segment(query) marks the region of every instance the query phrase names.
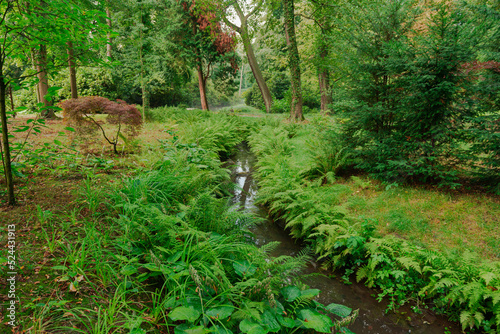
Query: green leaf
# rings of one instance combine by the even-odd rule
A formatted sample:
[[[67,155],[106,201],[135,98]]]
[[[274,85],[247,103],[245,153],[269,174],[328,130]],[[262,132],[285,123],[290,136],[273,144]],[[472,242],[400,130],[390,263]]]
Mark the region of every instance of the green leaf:
[[[256,267],[248,262],[249,261],[243,260],[245,261],[235,262],[233,264],[233,268],[234,268],[237,275],[242,276],[246,276],[248,277],[252,275],[256,272],[257,267]]]
[[[174,321],[185,320],[191,322],[193,322],[197,320],[201,314],[202,313],[197,310],[191,306],[188,307],[182,306],[176,308],[168,314],[168,317],[172,319]]]
[[[57,145],[61,146],[62,144],[59,140],[55,139],[54,138],[54,143]]]
[[[239,325],[240,330],[244,333],[253,334],[267,334],[269,331],[256,322],[252,320],[248,319],[244,319]]]
[[[343,318],[348,316],[351,314],[352,310],[352,309],[346,306],[339,304],[332,303],[325,307],[327,311],[336,315]]]
[[[340,327],[340,332],[338,333],[345,334],[356,334],[347,328],[343,327],[341,329]]]
[[[262,315],[261,323],[265,325],[266,328],[268,328],[270,332],[277,332],[281,329],[281,325],[280,324],[276,318],[271,312],[270,310],[266,309]]]
[[[71,132],[75,132],[75,129],[71,127],[66,127],[63,129]]]
[[[148,270],[151,271],[156,272],[160,272],[162,271],[157,264],[151,263],[145,263],[147,264],[143,264],[143,267]]]
[[[326,333],[330,333],[333,325],[332,320],[326,315],[320,313],[314,310],[308,309],[300,310],[298,317],[302,322],[304,327],[309,329],[313,329],[318,332]]]
[[[193,326],[190,324],[182,324],[175,327],[174,332],[176,334],[204,334],[209,333],[212,331],[202,326]]]
[[[285,299],[285,300],[289,302],[293,302],[297,297],[301,296],[301,291],[298,287],[294,286],[288,286],[282,289],[281,288],[281,293]]]
[[[283,327],[292,328],[296,327],[296,324],[294,319],[286,317],[279,315],[276,316],[276,317],[279,322]]]
[[[216,319],[221,320],[228,318],[233,312],[235,307],[231,306],[218,306],[220,307],[215,307],[207,310],[206,313],[209,317],[212,317]]]
[[[120,272],[122,275],[129,276],[134,274],[138,272],[138,267],[135,265],[130,264],[123,267]]]
[[[219,326],[214,326],[214,327],[216,330],[215,329],[214,333],[219,334],[232,334],[234,333],[230,330],[226,328]]]
[[[311,299],[319,295],[320,291],[319,289],[309,289],[301,291],[301,297],[307,298],[311,298]]]

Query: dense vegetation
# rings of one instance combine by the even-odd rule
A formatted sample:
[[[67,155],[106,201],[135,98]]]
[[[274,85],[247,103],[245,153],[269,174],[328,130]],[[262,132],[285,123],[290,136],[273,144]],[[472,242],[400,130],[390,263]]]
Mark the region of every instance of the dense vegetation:
[[[312,256],[341,275],[346,284],[352,278],[376,289],[377,299],[389,301],[388,311],[410,303],[414,310],[430,309],[460,323],[463,329],[497,334],[500,327],[500,201],[500,5],[494,0],[419,1],[377,0],[265,0],[26,1],[0,0],[0,102],[2,174],[1,218],[0,286],[18,312],[15,330],[31,332],[100,332],[251,333],[310,331],[347,333],[357,314],[347,306],[317,303],[318,289],[309,289],[299,275]],[[258,248],[250,243],[250,229],[258,219],[231,206],[232,189],[228,165],[237,145],[246,141],[258,160],[255,172],[259,185],[258,203],[309,249],[297,257],[270,257],[274,243]]]

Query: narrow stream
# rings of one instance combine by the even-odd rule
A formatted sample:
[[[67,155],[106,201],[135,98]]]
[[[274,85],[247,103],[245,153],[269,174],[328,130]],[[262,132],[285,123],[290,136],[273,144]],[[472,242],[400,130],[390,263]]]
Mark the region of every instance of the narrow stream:
[[[318,273],[325,274],[307,278],[306,284],[313,288],[321,289],[321,293],[318,300],[324,304],[336,303],[345,305],[353,309],[359,309],[359,315],[354,324],[348,328],[357,334],[383,334],[388,333],[401,334],[406,333],[427,334],[462,333],[460,327],[447,321],[445,317],[435,315],[425,309],[422,314],[414,314],[409,306],[403,306],[398,310],[398,314],[392,313],[384,313],[388,302],[379,302],[372,296],[376,292],[360,284],[354,283],[350,285],[343,284],[338,278],[334,278],[331,272],[320,270],[316,262],[311,262],[303,274]],[[254,241],[257,246],[261,246],[273,241],[279,241],[280,245],[275,250],[273,256],[286,255],[295,255],[302,249],[285,231],[270,219],[265,209],[253,204],[258,190],[257,182],[252,178],[252,170],[256,160],[255,156],[251,153],[246,145],[241,145],[238,152],[234,157],[233,182],[237,184],[234,196],[234,203],[239,204],[241,209],[251,212],[261,217],[265,218],[265,222],[251,229],[255,236]]]

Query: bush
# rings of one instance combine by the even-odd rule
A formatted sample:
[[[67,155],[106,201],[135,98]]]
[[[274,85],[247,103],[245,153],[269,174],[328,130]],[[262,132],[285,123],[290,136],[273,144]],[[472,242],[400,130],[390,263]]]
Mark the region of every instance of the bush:
[[[104,137],[109,144],[113,146],[114,152],[117,153],[117,147],[120,137],[126,142],[127,140],[122,133],[122,126],[126,126],[124,132],[131,138],[137,136],[142,126],[142,118],[140,113],[135,106],[129,105],[125,102],[121,100],[114,102],[102,97],[93,96],[61,101],[60,105],[63,110],[63,116],[66,123],[70,126],[74,127],[77,133],[83,137],[88,137],[92,136],[100,129]],[[113,137],[108,137],[105,130],[101,124],[103,122],[96,120],[95,114],[107,114],[106,123],[115,126]]]

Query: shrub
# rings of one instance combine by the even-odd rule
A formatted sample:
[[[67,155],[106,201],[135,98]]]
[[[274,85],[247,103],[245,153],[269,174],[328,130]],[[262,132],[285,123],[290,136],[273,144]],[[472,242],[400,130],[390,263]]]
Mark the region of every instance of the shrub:
[[[117,147],[120,137],[126,142],[127,140],[122,133],[122,126],[125,126],[124,131],[129,138],[137,136],[142,126],[142,120],[141,115],[136,107],[121,100],[114,102],[102,97],[93,96],[67,100],[60,102],[63,112],[63,116],[68,125],[74,127],[78,134],[84,137],[93,136],[99,129],[108,143],[113,146],[114,152],[117,153]],[[106,123],[115,126],[113,137],[106,134],[109,129],[105,130],[102,125],[102,121],[96,120],[95,114],[107,114]]]

